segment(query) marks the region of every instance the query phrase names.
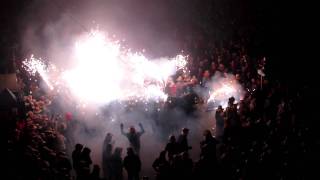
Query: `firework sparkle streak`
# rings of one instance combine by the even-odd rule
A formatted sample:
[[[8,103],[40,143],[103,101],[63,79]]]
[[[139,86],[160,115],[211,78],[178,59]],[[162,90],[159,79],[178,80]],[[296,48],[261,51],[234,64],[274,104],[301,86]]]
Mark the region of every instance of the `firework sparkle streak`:
[[[46,65],[42,59],[37,59],[33,56],[35,55],[31,55],[30,59],[27,59],[22,62],[22,65],[26,71],[30,73],[31,75],[35,76],[38,71],[39,74],[45,82],[50,89],[53,90],[54,88],[52,84],[49,79],[48,73],[49,69],[55,69],[55,66],[51,65]]]
[[[206,101],[209,103],[214,103],[217,105],[215,106],[220,105],[224,108],[227,107],[228,103],[228,99],[231,97],[234,97],[237,103],[238,102],[243,98],[243,93],[241,85],[231,76],[228,77],[220,78],[221,79],[212,82],[211,85],[210,96],[208,100]]]
[[[37,59],[32,56],[23,62],[26,70],[34,76],[37,71],[51,89],[60,89],[62,84],[75,98],[83,102],[103,104],[116,100],[125,100],[130,99],[149,100],[147,99],[165,100],[167,96],[164,92],[164,88],[167,80],[172,75],[179,69],[185,69],[187,61],[185,56],[179,55],[173,58],[165,58],[150,60],[141,53],[134,53],[122,47],[119,42],[111,39],[100,31],[96,30],[80,37],[76,43],[72,56],[75,63],[72,67],[62,71],[47,67],[41,59]],[[52,76],[58,72],[59,76]]]

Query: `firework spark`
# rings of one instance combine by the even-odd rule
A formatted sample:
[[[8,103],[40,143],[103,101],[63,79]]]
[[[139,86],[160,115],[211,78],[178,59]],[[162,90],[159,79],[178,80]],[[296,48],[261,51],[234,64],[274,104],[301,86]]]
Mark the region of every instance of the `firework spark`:
[[[230,97],[234,97],[237,103],[238,102],[243,98],[243,93],[241,85],[231,76],[226,76],[228,77],[223,77],[213,80],[211,84],[210,96],[207,102],[209,103],[213,103],[216,105],[214,106],[220,105],[225,108],[228,104],[228,100]]]
[[[24,69],[32,75],[35,76],[37,72],[52,91],[54,88],[52,84],[49,79],[48,73],[49,69],[55,69],[55,66],[51,65],[46,65],[42,59],[36,59],[32,54],[30,58],[25,60],[22,62]]]
[[[173,58],[164,58],[156,60],[150,60],[141,53],[133,53],[122,47],[118,42],[111,39],[103,33],[99,31],[93,31],[83,36],[75,43],[75,47],[73,52],[73,56],[76,63],[72,67],[60,72],[60,77],[54,77],[55,84],[59,85],[63,84],[72,94],[76,98],[82,102],[97,103],[107,103],[116,100],[125,100],[135,98],[140,100],[157,99],[165,100],[167,96],[164,92],[164,88],[167,80],[172,75],[179,69],[185,69],[187,62],[185,56],[179,55]],[[36,59],[32,57],[30,60],[26,61],[29,73],[33,73],[38,72],[45,81],[52,86],[49,79],[52,78],[41,60]]]

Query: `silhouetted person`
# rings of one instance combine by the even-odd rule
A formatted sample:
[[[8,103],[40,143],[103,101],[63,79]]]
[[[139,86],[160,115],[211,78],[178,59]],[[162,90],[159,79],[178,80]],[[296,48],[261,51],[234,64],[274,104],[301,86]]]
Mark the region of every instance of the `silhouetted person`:
[[[204,139],[200,144],[201,151],[200,158],[199,163],[198,161],[199,169],[198,169],[200,177],[198,178],[205,178],[210,177],[212,173],[216,171],[216,165],[217,161],[216,156],[216,146],[217,142],[215,138],[212,135],[210,131],[211,130],[205,130],[203,134],[204,138]]]
[[[201,157],[215,161],[216,161],[216,147],[217,141],[212,135],[210,130],[205,130],[203,134],[204,138],[204,140],[200,143],[201,151]]]
[[[169,176],[170,165],[166,158],[166,151],[161,151],[161,152],[158,158],[153,162],[152,166],[156,172],[156,180],[166,180],[170,177]]]
[[[92,163],[91,157],[90,156],[91,150],[87,147],[85,147],[81,153],[80,155],[79,170],[77,174],[77,180],[85,180],[89,178],[90,176],[90,166]]]
[[[222,139],[224,132],[224,110],[221,105],[217,108],[215,115],[216,123],[216,138],[220,141],[222,141]]]
[[[96,163],[93,167],[93,169],[90,175],[89,180],[101,180],[100,175],[100,169],[99,165],[96,165]]]
[[[169,141],[166,146],[165,149],[168,153],[169,162],[170,161],[174,160],[173,159],[173,156],[179,152],[179,146],[174,135],[172,135],[169,137]]]
[[[103,173],[103,177],[107,179],[108,180],[111,178],[111,162],[112,150],[113,148],[111,144],[106,144],[106,147],[102,149],[104,150],[103,153],[102,163]]]
[[[182,153],[174,155],[173,160],[171,164],[170,171],[170,177],[171,175],[170,179],[182,179],[182,175],[184,172],[182,170]]]
[[[237,112],[237,104],[234,104],[235,100],[235,98],[234,97],[230,97],[228,101],[228,107],[226,109],[226,113],[225,111],[226,115],[227,125],[233,129],[238,128],[240,127],[240,123]]]
[[[107,133],[104,140],[103,145],[103,151],[104,151],[108,144],[114,144],[114,142],[112,140],[112,134],[111,133]]]
[[[90,168],[90,166],[92,163],[91,157],[90,156],[91,150],[87,147],[85,147],[82,152],[80,156],[80,163],[82,167]]]
[[[77,173],[78,173],[80,165],[80,160],[81,154],[83,147],[83,145],[81,144],[76,144],[75,147],[74,152],[73,150],[72,155],[73,167],[76,172]]]
[[[116,148],[115,149],[114,154],[112,156],[110,160],[111,160],[111,172],[110,176],[111,180],[122,180],[123,178],[123,169],[122,154],[122,148],[118,147]]]
[[[134,152],[133,148],[129,147],[128,149],[127,147],[127,155],[124,159],[124,161],[123,163],[128,175],[128,180],[139,180],[139,175],[141,168],[141,162],[139,156],[137,156]]]
[[[187,151],[191,149],[191,146],[188,145],[188,141],[187,138],[189,131],[189,129],[187,128],[183,128],[181,133],[178,138],[178,143],[177,141],[179,148],[179,153]]]
[[[145,132],[143,127],[141,123],[139,123],[140,128],[140,132],[136,132],[136,129],[132,126],[129,128],[129,132],[127,133],[125,133],[123,129],[123,125],[122,122],[120,126],[121,130],[121,133],[128,138],[130,145],[130,147],[132,147],[136,154],[139,155],[140,151],[140,139],[141,135]]]
[[[186,151],[182,153],[182,155],[181,164],[180,162],[181,167],[179,168],[181,171],[182,172],[180,177],[182,176],[181,180],[182,179],[186,180],[191,179],[192,179],[192,177],[193,163],[192,159],[189,157],[189,153]]]

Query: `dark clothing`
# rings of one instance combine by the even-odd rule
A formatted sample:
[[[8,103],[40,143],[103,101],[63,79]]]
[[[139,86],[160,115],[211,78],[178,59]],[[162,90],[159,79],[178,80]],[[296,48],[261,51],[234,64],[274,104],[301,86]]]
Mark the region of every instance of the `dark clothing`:
[[[214,137],[210,136],[207,136],[205,140],[200,143],[201,151],[201,155],[200,153],[201,158],[205,159],[209,161],[215,162],[216,160],[216,147],[217,141]]]
[[[129,155],[125,157],[123,163],[124,167],[126,170],[128,174],[128,180],[139,180],[139,173],[141,169],[141,162],[139,156],[138,156],[134,154],[133,155]]]
[[[184,152],[189,150],[190,148],[188,144],[187,135],[186,135],[180,134],[182,135],[179,135],[177,143],[178,143],[179,149],[179,153]]]
[[[166,145],[165,149],[168,153],[168,157],[170,161],[173,160],[173,156],[179,153],[179,147],[178,143],[174,142],[170,142]]]
[[[227,126],[233,128],[239,128],[240,126],[240,122],[237,112],[237,106],[235,105],[229,105],[226,110],[226,116],[227,122]]]
[[[103,177],[109,179],[110,179],[110,175],[112,170],[111,169],[111,157],[112,147],[111,145],[104,148],[103,149],[103,154],[102,163]]]
[[[94,174],[90,174],[89,180],[101,180],[101,177],[100,179],[99,175]]]
[[[140,136],[145,132],[143,127],[141,126],[140,125],[141,130],[140,132],[132,133],[128,132],[130,133],[125,133],[123,130],[123,128],[121,128],[121,133],[128,138],[129,142],[130,142],[130,146],[134,149],[135,153],[137,153],[139,156],[140,150]]]
[[[155,170],[157,172],[156,176],[156,180],[167,180],[169,176],[169,174],[170,166],[168,161],[164,159],[157,158],[153,163],[152,166]]]
[[[217,162],[216,155],[216,146],[217,142],[216,139],[211,136],[207,136],[205,140],[201,142],[200,146],[201,148],[200,160],[199,161],[197,167],[196,174],[198,174],[200,180],[201,179],[208,179],[211,175],[216,173]]]
[[[72,153],[73,168],[74,168],[76,172],[79,170],[80,165],[80,161],[81,151],[74,150]]]
[[[139,180],[139,172],[128,172],[128,180]]]
[[[224,133],[224,125],[225,127],[224,120],[223,111],[221,111],[217,110],[215,115],[216,123],[216,135],[215,133],[216,138],[220,141],[222,141]]]
[[[122,167],[122,158],[119,156],[113,155],[110,160],[111,160],[110,166],[111,168],[110,175],[110,179],[113,180],[122,180],[123,178],[122,172],[123,174]]]
[[[183,157],[180,155],[176,156],[175,155],[172,166],[172,170],[171,174],[173,179],[179,179],[188,180],[193,178],[191,178],[193,167],[193,163],[191,159],[189,158]]]
[[[89,154],[84,154],[82,153],[80,157],[80,164],[81,168],[89,168],[92,163],[92,162],[91,158]]]
[[[181,179],[188,180],[192,179],[191,175],[192,177],[193,163],[193,162],[191,158],[186,158],[188,159],[182,159],[181,162],[181,168],[180,168],[182,173],[181,174]]]

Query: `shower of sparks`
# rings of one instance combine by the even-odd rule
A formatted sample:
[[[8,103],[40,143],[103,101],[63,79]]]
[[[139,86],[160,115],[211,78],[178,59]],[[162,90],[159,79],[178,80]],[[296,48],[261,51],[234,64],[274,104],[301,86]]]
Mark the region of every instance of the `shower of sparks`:
[[[32,54],[30,58],[25,60],[22,62],[24,69],[32,75],[34,76],[38,73],[50,89],[53,90],[54,88],[52,84],[49,79],[48,73],[49,69],[55,70],[55,66],[51,65],[46,65],[42,59],[36,59]]]
[[[232,97],[234,97],[237,103],[238,102],[243,98],[243,93],[241,85],[234,79],[231,77],[224,77],[226,78],[221,78],[217,80],[214,80],[211,84],[210,96],[207,102],[210,103],[214,103],[216,107],[217,106],[220,105],[224,108],[227,107],[229,98]]]
[[[34,58],[33,56],[29,59],[23,62],[25,69],[33,76],[37,72],[51,89],[57,89],[66,88],[67,92],[71,92],[71,95],[81,102],[104,104],[116,100],[127,100],[131,99],[146,100],[152,99],[159,100],[166,100],[167,96],[164,91],[167,80],[172,75],[178,70],[183,69],[184,71],[187,63],[186,57],[181,55],[171,58],[163,58],[156,60],[149,60],[141,53],[133,53],[120,46],[118,41],[113,40],[100,31],[95,30],[79,38],[75,45],[72,56],[75,63],[69,68],[59,71],[57,69],[49,68],[45,64],[43,60]]]

